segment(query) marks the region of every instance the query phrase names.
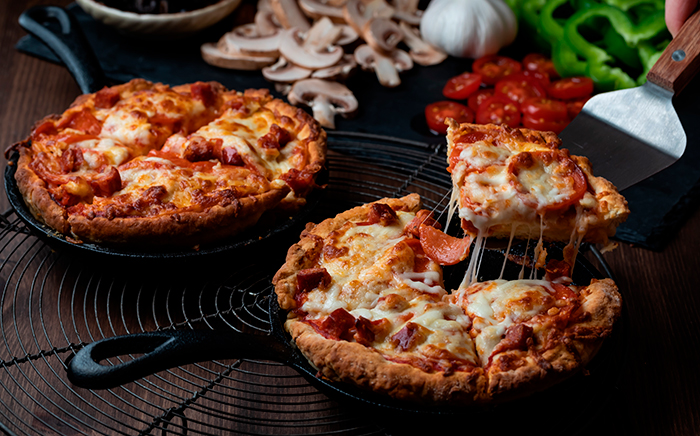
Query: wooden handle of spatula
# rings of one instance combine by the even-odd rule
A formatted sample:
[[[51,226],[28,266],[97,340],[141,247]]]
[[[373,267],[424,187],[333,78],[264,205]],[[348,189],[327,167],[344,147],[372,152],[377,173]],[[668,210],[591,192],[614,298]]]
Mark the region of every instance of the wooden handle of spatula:
[[[647,80],[663,88],[673,92],[676,96],[692,79],[700,69],[700,10],[694,13],[684,24],[678,34],[672,40],[656,63],[647,74]]]

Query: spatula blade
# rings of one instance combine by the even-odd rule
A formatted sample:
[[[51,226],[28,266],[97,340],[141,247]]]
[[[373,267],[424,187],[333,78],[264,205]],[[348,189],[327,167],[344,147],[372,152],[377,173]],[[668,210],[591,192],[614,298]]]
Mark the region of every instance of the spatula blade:
[[[636,88],[604,93],[593,97],[585,104],[582,111],[560,134],[564,148],[568,148],[572,154],[586,156],[591,161],[595,175],[602,176],[610,180],[620,191],[662,170],[678,160],[682,156],[687,142],[685,133],[672,103],[673,93],[649,82],[641,86]]]

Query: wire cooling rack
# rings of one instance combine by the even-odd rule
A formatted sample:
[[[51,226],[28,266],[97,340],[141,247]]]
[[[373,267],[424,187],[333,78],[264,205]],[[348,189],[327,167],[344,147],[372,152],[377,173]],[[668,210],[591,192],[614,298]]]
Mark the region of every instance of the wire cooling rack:
[[[274,239],[211,259],[205,257],[159,263],[150,259],[121,259],[70,252],[52,246],[32,234],[12,210],[0,215],[0,278],[2,285],[0,323],[0,431],[10,435],[396,435],[380,422],[326,397],[290,368],[278,363],[252,360],[212,361],[170,369],[111,390],[85,390],[70,385],[65,374],[65,358],[89,342],[117,335],[175,328],[209,328],[264,333],[270,329],[265,298],[270,291],[272,276],[283,263],[287,248],[297,240],[303,224]],[[356,205],[386,197],[398,197],[414,192],[421,194],[425,207],[443,213],[451,184],[446,170],[445,147],[359,133],[335,132],[329,137],[328,182],[320,200],[311,212],[308,221],[318,222]]]
[[[263,295],[269,292],[271,278],[283,262],[287,247],[297,238],[301,229],[296,229],[259,249],[241,250],[215,260],[196,259],[174,264],[87,256],[55,249],[31,233],[11,210],[0,217],[0,279],[2,283],[0,330],[0,430],[11,435],[108,435],[189,434],[304,435],[329,434],[372,435],[387,434],[381,427],[351,413],[311,387],[299,374],[283,365],[264,361],[237,360],[194,364],[159,373],[115,389],[94,391],[73,387],[66,379],[64,361],[73,351],[94,340],[115,335],[172,328],[216,328],[266,332],[269,327]],[[417,192],[423,195],[427,207],[436,207],[450,187],[441,147],[362,134],[334,133],[329,142],[329,179],[322,198],[308,221],[317,221],[360,203]]]

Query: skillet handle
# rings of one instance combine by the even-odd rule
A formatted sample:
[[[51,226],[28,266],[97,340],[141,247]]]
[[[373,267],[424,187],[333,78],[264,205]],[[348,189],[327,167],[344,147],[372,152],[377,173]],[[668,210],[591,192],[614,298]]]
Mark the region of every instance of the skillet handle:
[[[92,389],[109,389],[167,369],[187,364],[211,360],[239,358],[271,360],[285,363],[291,354],[291,347],[270,336],[246,334],[229,331],[224,333],[211,330],[170,330],[164,331],[141,333],[107,338],[89,344],[67,359],[67,377],[76,386]],[[114,365],[98,363],[104,359],[131,354],[142,354],[137,357]]]
[[[76,81],[83,93],[91,93],[96,92],[106,86],[108,82],[96,56],[75,17],[64,9],[54,6],[37,6],[24,11],[19,18],[19,23],[26,31],[49,47],[65,65]]]

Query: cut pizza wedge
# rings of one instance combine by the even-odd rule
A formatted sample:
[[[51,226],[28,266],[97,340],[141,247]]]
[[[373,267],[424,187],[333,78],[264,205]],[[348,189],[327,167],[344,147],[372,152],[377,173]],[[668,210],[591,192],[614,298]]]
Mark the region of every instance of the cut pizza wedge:
[[[593,175],[589,161],[584,157],[570,155],[567,149],[560,149],[561,141],[554,133],[489,125],[460,124],[451,119],[448,131],[448,170],[451,174],[453,187],[453,201],[456,205],[463,229],[472,236],[527,239],[541,239],[564,242],[577,246],[582,240],[594,243],[606,243],[615,232],[618,225],[626,219],[629,213],[625,199],[609,181]]]
[[[545,388],[585,366],[595,355],[604,340],[612,331],[613,325],[621,313],[621,297],[613,281],[609,279],[594,280],[586,287],[567,286],[559,280],[497,280],[475,283],[459,289],[451,294],[449,300],[462,308],[473,324],[471,332],[474,339],[478,356],[488,380],[485,396],[489,398],[520,396]]]

